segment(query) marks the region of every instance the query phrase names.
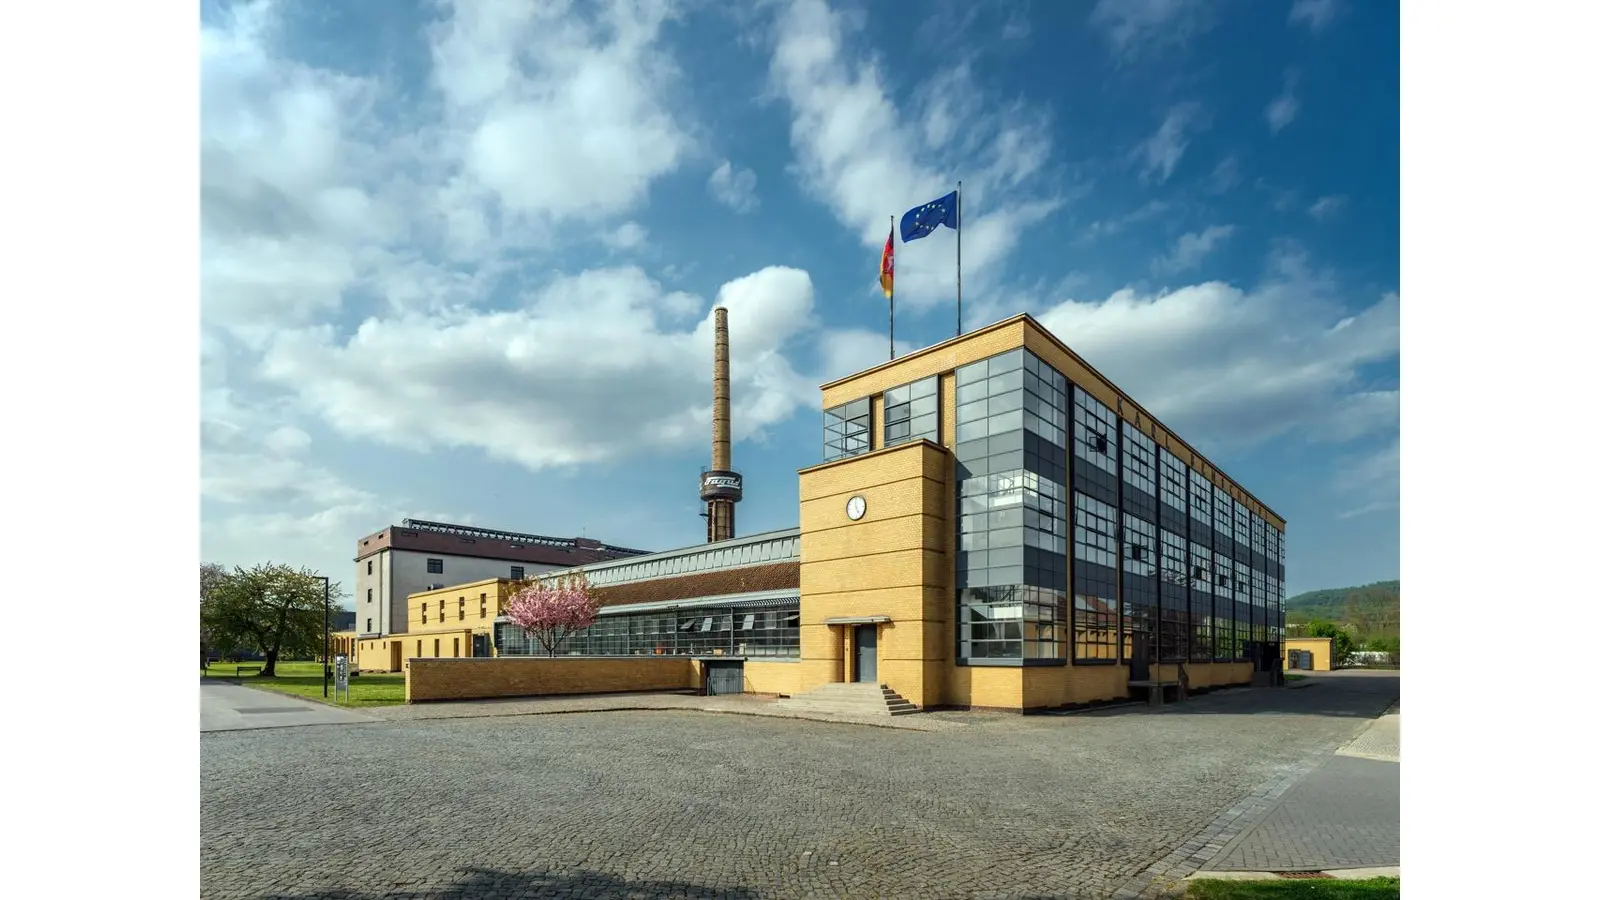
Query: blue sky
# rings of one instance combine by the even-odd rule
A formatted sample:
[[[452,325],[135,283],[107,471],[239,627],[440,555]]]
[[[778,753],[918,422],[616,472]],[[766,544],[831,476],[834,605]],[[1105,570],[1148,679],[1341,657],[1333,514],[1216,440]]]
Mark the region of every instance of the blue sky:
[[[202,555],[228,564],[281,559],[349,579],[355,538],[411,515],[667,550],[703,539],[694,479],[710,455],[710,307],[730,306],[737,467],[747,476],[739,532],[791,527],[798,520],[795,471],[820,460],[819,384],[887,358],[887,313],[875,273],[889,218],[964,183],[963,320],[968,329],[1028,311],[1288,520],[1289,592],[1398,577],[1399,370],[1398,15],[1393,5],[1332,0],[929,3],[762,3],[279,3],[205,4],[202,13]],[[955,332],[953,234],[945,231],[898,249],[896,340],[902,353]]]

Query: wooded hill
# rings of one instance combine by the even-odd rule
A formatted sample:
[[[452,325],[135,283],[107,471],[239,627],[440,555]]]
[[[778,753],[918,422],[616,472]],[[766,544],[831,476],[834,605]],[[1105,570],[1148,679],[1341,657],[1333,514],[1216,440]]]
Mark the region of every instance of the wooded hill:
[[[1359,586],[1309,591],[1286,599],[1283,606],[1287,623],[1301,623],[1316,620],[1325,620],[1352,627],[1364,635],[1398,633],[1400,610],[1399,580],[1394,580]]]

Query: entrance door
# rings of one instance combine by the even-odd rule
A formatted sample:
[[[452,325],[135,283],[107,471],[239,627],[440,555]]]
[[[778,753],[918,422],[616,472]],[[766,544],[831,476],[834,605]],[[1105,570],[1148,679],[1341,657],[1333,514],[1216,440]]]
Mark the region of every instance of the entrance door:
[[[876,665],[877,661],[876,643],[877,639],[877,626],[873,624],[855,626],[855,681],[861,683],[875,683],[877,679]]]
[[[389,671],[394,672],[401,671],[402,665],[402,652],[401,641],[390,642],[390,666]]]
[[[491,657],[489,638],[491,637],[487,634],[473,634],[473,648],[472,655],[475,657]]]
[[[1133,631],[1130,635],[1130,668],[1129,681],[1149,681],[1150,677],[1149,661],[1150,657],[1149,640],[1150,636],[1147,632],[1139,631]]]
[[[738,694],[743,692],[743,663],[735,661],[725,662],[706,662],[706,694],[714,696],[721,695]]]

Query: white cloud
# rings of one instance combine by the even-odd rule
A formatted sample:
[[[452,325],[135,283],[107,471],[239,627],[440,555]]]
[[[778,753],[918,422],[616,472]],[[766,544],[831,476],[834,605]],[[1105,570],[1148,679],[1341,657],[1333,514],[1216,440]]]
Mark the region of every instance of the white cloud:
[[[561,4],[492,4],[465,1],[441,3],[442,18],[425,35],[432,64],[427,91],[379,77],[357,77],[297,62],[286,55],[275,3],[242,3],[202,29],[202,317],[259,348],[276,329],[329,320],[364,305],[401,310],[438,310],[481,300],[503,276],[577,233],[627,245],[630,229],[614,222],[643,202],[653,181],[675,170],[693,149],[690,130],[670,108],[678,72],[655,44],[669,12],[664,2],[614,3],[588,17]],[[380,116],[374,111],[398,105],[406,112]]]
[[[1207,189],[1210,193],[1217,194],[1226,193],[1239,183],[1240,179],[1239,166],[1237,158],[1233,156],[1228,156],[1219,162],[1214,168],[1208,180]]]
[[[747,169],[741,170],[734,168],[729,160],[723,160],[713,171],[707,182],[707,189],[715,199],[737,212],[750,212],[759,207],[759,199],[755,193],[757,178],[754,172]]]
[[[1264,112],[1271,131],[1276,134],[1293,122],[1299,113],[1300,103],[1296,95],[1299,78],[1299,73],[1293,69],[1285,73],[1283,88],[1280,94],[1269,103]]]
[[[304,450],[311,445],[311,437],[301,429],[291,426],[282,426],[269,433],[265,440],[266,447],[276,453],[284,455],[292,455]]]
[[[1234,233],[1235,227],[1231,225],[1217,225],[1208,227],[1200,233],[1189,232],[1180,237],[1169,255],[1155,264],[1155,269],[1159,272],[1178,272],[1193,268],[1198,265],[1222,243]]]
[[[602,236],[603,242],[613,249],[621,251],[637,250],[643,247],[648,239],[648,229],[633,220],[623,223],[610,232]]]
[[[1172,206],[1167,200],[1153,199],[1129,212],[1093,221],[1079,237],[1080,241],[1087,242],[1115,235],[1132,226],[1156,218],[1169,210]]]
[[[1170,109],[1155,133],[1139,145],[1135,152],[1135,159],[1141,163],[1143,177],[1162,183],[1171,176],[1185,153],[1189,144],[1188,133],[1203,127],[1200,107],[1194,103],[1182,103]]]
[[[1151,296],[1125,289],[1100,302],[1067,300],[1041,313],[1039,320],[1158,417],[1203,449],[1250,444],[1291,431],[1315,440],[1348,440],[1395,425],[1399,404],[1364,384],[1363,368],[1396,360],[1399,352],[1398,295],[1388,294],[1349,316],[1329,280],[1310,272],[1301,257],[1282,255],[1271,274],[1251,292],[1213,281]]]
[[[1089,16],[1090,23],[1101,29],[1115,52],[1121,56],[1131,58],[1167,50],[1182,44],[1209,26],[1210,12],[1203,0],[1099,0]]]
[[[641,249],[648,232],[630,217],[654,183],[695,153],[694,127],[676,107],[677,71],[657,45],[670,11],[663,1],[619,2],[580,9],[552,3],[499,3],[439,2],[438,21],[421,36],[430,66],[424,83],[405,82],[380,65],[361,78],[293,59],[278,4],[238,3],[202,24],[202,486],[207,554],[248,563],[271,551],[347,561],[350,538],[406,514],[421,514],[387,489],[381,497],[334,472],[297,422],[335,409],[352,394],[392,395],[392,387],[361,382],[381,371],[426,395],[429,377],[442,381],[482,363],[473,356],[499,337],[503,366],[510,336],[484,333],[482,308],[497,290],[513,293],[522,273],[548,271],[552,255],[576,239],[625,251]],[[645,318],[671,333],[691,333],[704,301],[679,293],[654,291]],[[374,362],[371,347],[401,347],[413,339],[434,369],[414,378],[404,358]],[[340,348],[341,380],[314,391],[299,379],[319,378],[318,346]],[[750,365],[787,394],[778,359]],[[512,312],[549,333],[551,317],[521,308]],[[363,417],[344,415],[331,423],[336,432],[367,438],[350,425]],[[599,335],[641,328],[637,320],[602,323]],[[410,330],[448,324],[443,345]],[[364,319],[365,331],[352,336],[327,323]],[[447,428],[471,415],[449,410],[429,427]],[[523,422],[515,441],[539,443],[538,428]],[[539,385],[553,404],[548,384],[573,382],[565,373]],[[442,443],[424,428],[416,444]]]
[[[797,159],[794,168],[804,188],[823,201],[846,227],[855,231],[863,248],[862,293],[874,286],[873,251],[884,243],[889,217],[949,193],[963,179],[963,277],[965,293],[977,295],[996,286],[1005,262],[1026,229],[1058,208],[1061,200],[1045,196],[1036,187],[1051,152],[1044,114],[1021,104],[988,96],[975,84],[966,65],[954,65],[934,73],[919,85],[909,115],[894,104],[876,60],[858,58],[846,45],[852,30],[821,0],[793,0],[778,16],[771,70],[773,87],[792,109],[791,140]],[[955,302],[955,235],[942,228],[933,235],[898,249],[896,300],[912,311]]]
[[[287,332],[273,344],[263,366],[264,376],[290,390],[334,428],[347,435],[422,451],[437,447],[470,447],[533,470],[605,460],[704,441],[710,419],[711,321],[704,303],[688,295],[667,293],[637,268],[599,269],[559,278],[510,310],[488,312],[465,309],[368,320],[346,341],[324,328]],[[722,286],[716,302],[728,306],[736,439],[753,436],[815,400],[815,381],[797,376],[783,352],[788,341],[813,329],[813,285],[804,271],[771,266]]]
[[[1319,197],[1307,210],[1308,214],[1315,219],[1322,220],[1328,219],[1338,212],[1345,205],[1346,197],[1335,195]]]
[[[457,0],[449,5],[451,15],[431,33],[434,78],[446,102],[445,151],[454,155],[476,187],[491,194],[505,213],[543,224],[570,218],[589,219],[626,211],[640,202],[654,179],[673,171],[691,148],[691,139],[668,108],[669,93],[678,78],[675,65],[654,45],[670,12],[666,2],[611,3],[591,23],[562,3],[490,3]]]
[[[1341,11],[1339,0],[1295,0],[1288,15],[1288,23],[1292,26],[1304,26],[1314,33],[1320,32],[1330,24]]]
[[[820,371],[816,379],[818,384],[823,384],[884,363],[889,361],[889,341],[886,323],[883,330],[856,328],[830,329],[819,335]],[[904,332],[898,332],[895,341],[896,358],[922,349],[920,344],[906,340]]]

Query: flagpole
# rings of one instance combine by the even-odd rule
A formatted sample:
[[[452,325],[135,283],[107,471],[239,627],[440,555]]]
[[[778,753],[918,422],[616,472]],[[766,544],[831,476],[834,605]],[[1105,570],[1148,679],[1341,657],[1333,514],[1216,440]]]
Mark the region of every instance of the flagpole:
[[[957,327],[957,336],[962,335],[962,296],[961,263],[961,234],[964,229],[964,222],[961,214],[963,198],[962,183],[958,179],[957,202],[957,252],[956,256],[957,268],[957,310],[958,314]]]
[[[894,283],[891,279],[889,295],[889,326],[890,360],[892,361],[895,357],[894,332]],[[890,215],[890,242],[892,247],[894,235],[894,221],[895,217]]]

